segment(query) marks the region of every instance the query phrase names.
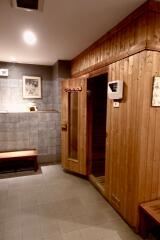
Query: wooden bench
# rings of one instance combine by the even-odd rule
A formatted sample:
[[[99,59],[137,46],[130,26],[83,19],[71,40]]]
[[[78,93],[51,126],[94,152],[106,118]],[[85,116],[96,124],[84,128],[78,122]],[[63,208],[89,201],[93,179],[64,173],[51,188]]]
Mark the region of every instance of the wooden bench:
[[[25,150],[23,151],[18,151],[4,152],[0,152],[0,163],[1,163],[5,164],[6,162],[6,164],[11,162],[12,161],[16,162],[19,161],[29,161],[33,162],[33,167],[36,172],[38,169],[38,165],[37,158],[38,154],[37,150]]]
[[[160,198],[159,200],[149,201],[151,202],[142,203],[140,206],[140,220],[139,231],[142,238],[147,238],[149,233],[153,228],[155,225],[160,226]]]

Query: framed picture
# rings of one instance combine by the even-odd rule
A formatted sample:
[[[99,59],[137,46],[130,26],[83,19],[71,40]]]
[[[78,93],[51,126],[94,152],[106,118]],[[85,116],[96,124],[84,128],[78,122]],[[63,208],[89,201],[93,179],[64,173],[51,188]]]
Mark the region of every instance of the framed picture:
[[[152,101],[152,106],[156,107],[160,106],[160,76],[155,76],[153,82],[153,86]]]
[[[40,77],[30,76],[23,76],[23,98],[39,98],[43,97],[41,95],[41,79]]]

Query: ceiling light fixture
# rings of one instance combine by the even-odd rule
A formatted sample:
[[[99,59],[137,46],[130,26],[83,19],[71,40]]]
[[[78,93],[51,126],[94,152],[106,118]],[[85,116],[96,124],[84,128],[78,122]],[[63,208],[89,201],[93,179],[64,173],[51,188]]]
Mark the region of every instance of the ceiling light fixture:
[[[34,33],[30,31],[25,31],[23,34],[23,38],[25,42],[29,45],[35,45],[37,41],[37,39]]]
[[[44,4],[44,0],[10,0],[11,6],[11,7],[23,10],[38,11],[43,11]]]

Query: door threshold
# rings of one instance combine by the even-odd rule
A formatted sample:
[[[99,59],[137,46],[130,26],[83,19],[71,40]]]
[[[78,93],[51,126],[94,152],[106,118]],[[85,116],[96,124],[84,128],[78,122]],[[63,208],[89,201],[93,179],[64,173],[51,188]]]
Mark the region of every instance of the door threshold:
[[[103,195],[105,196],[105,176],[100,176],[96,177],[92,174],[90,174],[89,177],[89,179],[94,185],[102,194]]]

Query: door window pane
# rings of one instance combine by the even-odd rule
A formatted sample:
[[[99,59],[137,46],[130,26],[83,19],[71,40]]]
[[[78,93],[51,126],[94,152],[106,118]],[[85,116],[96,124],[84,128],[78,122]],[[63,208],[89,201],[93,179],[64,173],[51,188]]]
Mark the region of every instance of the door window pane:
[[[76,159],[77,159],[78,143],[78,92],[70,93],[72,92],[68,93],[68,101],[69,109],[68,113],[69,125],[69,132],[68,130],[69,136],[69,158]]]

